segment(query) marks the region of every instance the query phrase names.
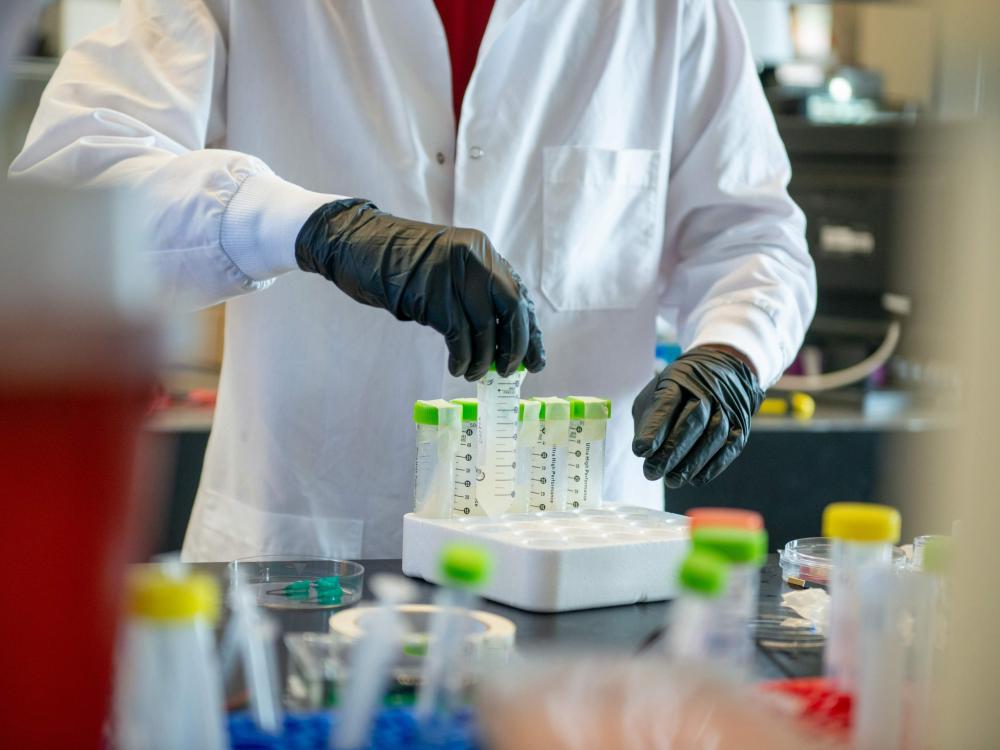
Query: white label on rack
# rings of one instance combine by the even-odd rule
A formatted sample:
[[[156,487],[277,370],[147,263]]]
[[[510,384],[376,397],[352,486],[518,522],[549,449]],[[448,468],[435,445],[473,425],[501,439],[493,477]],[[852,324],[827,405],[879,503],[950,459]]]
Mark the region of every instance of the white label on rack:
[[[477,430],[476,422],[463,420],[455,463],[454,489],[452,503],[453,514],[458,516],[485,515],[479,505],[476,498],[477,483],[476,478]]]

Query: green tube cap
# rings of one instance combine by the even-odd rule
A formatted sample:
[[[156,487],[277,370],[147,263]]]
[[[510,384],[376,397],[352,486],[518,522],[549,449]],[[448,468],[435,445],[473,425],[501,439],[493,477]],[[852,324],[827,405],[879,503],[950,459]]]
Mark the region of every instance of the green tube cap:
[[[476,421],[478,413],[478,400],[475,398],[461,398],[453,399],[450,403],[457,405],[461,408],[461,420],[464,422]]]
[[[413,412],[413,420],[416,424],[431,425],[456,425],[460,422],[461,408],[442,399],[420,400],[415,402]]]
[[[692,534],[692,539],[695,549],[703,549],[712,551],[726,559],[729,563],[740,564],[763,565],[766,560],[768,541],[767,533],[764,529],[756,530],[710,526],[695,529]]]
[[[526,366],[522,363],[516,368],[515,372],[526,372]],[[494,362],[489,365],[488,371],[495,372],[497,371],[496,363]]]
[[[721,595],[725,590],[728,579],[728,563],[724,557],[710,550],[694,548],[688,553],[679,570],[679,580],[682,587],[688,592],[712,598]]]
[[[519,411],[518,418],[520,423],[526,420],[530,422],[540,420],[540,415],[541,405],[538,401],[530,400],[519,400]]]
[[[446,584],[456,587],[469,588],[476,588],[488,580],[492,566],[492,562],[488,553],[481,548],[473,545],[455,543],[447,545],[442,550],[440,561],[440,572]]]
[[[570,406],[572,420],[608,420],[611,416],[611,401],[603,398],[569,396],[568,399]]]
[[[570,418],[570,403],[565,399],[557,397],[537,397],[531,400],[537,401],[541,404],[539,415],[540,420],[545,421],[568,421]]]

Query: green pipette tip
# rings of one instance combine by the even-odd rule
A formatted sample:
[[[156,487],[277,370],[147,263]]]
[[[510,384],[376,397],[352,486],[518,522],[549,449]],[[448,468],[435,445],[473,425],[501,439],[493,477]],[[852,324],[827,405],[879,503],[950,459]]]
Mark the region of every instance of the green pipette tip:
[[[680,567],[679,578],[681,586],[687,591],[708,597],[714,597],[720,595],[725,589],[728,578],[728,569],[729,565],[726,559],[717,553],[709,550],[695,548],[690,551]]]
[[[768,541],[767,533],[764,529],[755,530],[726,527],[707,526],[695,529],[692,535],[692,539],[695,549],[707,549],[720,555],[730,563],[762,565],[766,560]]]
[[[442,551],[440,562],[442,575],[446,584],[457,587],[473,588],[485,583],[489,576],[491,568],[491,561],[487,552],[481,548],[473,545],[461,544],[449,544]]]
[[[283,590],[285,594],[290,596],[304,593],[308,594],[310,587],[310,581],[306,580],[297,580],[286,585]]]

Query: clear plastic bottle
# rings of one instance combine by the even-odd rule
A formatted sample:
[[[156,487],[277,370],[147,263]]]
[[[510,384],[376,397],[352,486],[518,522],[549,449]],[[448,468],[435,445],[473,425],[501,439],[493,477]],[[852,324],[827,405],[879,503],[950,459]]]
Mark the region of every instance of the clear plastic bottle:
[[[492,562],[487,552],[473,545],[452,543],[441,550],[440,573],[443,584],[434,595],[434,609],[429,626],[430,634],[427,654],[424,660],[416,707],[417,714],[426,728],[429,720],[436,716],[446,717],[459,708],[470,673],[466,641],[469,634],[465,629],[468,625],[467,613],[475,609],[478,599],[474,591],[487,581],[491,572]]]
[[[531,400],[521,400],[519,406],[519,419],[517,439],[517,448],[516,493],[514,501],[509,510],[516,513],[528,512],[531,494],[531,470],[533,454],[537,446],[539,431],[539,418],[541,403]]]
[[[115,694],[114,727],[114,747],[120,750],[187,750],[191,748],[222,750],[229,747],[225,729],[224,698],[213,634],[213,623],[219,613],[219,591],[215,580],[203,574],[168,575],[157,567],[149,566],[135,571],[129,582],[127,623],[122,640]]]
[[[692,533],[693,549],[701,551],[708,551],[721,557],[729,563],[727,581],[719,602],[717,616],[723,619],[715,626],[727,635],[731,661],[730,667],[734,675],[742,678],[749,674],[752,664],[754,646],[751,627],[756,618],[761,567],[767,559],[767,533],[762,529],[753,530],[729,527],[698,526]]]
[[[459,398],[450,402],[461,407],[461,426],[455,461],[455,476],[452,503],[453,516],[463,517],[486,515],[476,499],[477,485],[478,419],[478,400],[474,398]]]
[[[601,398],[569,396],[571,414],[569,427],[566,508],[599,508],[603,503],[603,479],[607,422],[611,415],[611,401]]]
[[[569,436],[570,406],[568,400],[557,397],[541,397],[533,399],[540,402],[538,443],[532,457],[531,492],[528,510],[537,511],[563,511],[566,505],[567,483],[567,467]]]
[[[526,368],[522,365],[512,374],[504,378],[497,371],[495,365],[491,365],[490,370],[477,384],[478,416],[477,486],[475,499],[488,516],[496,517],[507,511],[516,496],[516,450],[520,389],[526,373]]]
[[[668,653],[672,659],[697,664],[700,669],[708,669],[716,674],[730,678],[738,672],[745,657],[746,631],[734,629],[735,618],[730,614],[731,605],[726,596],[731,567],[724,557],[710,550],[693,548],[683,562],[679,571],[681,594],[671,608],[666,641]]]
[[[455,462],[461,426],[461,408],[444,400],[415,401],[413,415],[416,428],[416,445],[414,511],[417,516],[433,518],[447,518],[452,516],[452,499],[455,487]]]
[[[922,569],[902,570],[890,567],[869,568],[860,576],[860,598],[864,612],[859,624],[858,655],[858,679],[853,722],[853,746],[859,750],[924,750],[933,746],[933,733],[930,719],[933,714],[934,687],[940,683],[946,620],[944,591],[950,559],[949,537],[935,536],[926,539]]]
[[[834,503],[827,506],[823,515],[823,535],[832,539],[832,569],[829,582],[830,597],[830,615],[824,659],[826,675],[833,679],[838,689],[853,695],[857,691],[858,675],[859,636],[862,607],[859,585],[860,575],[868,569],[892,566],[892,545],[899,540],[901,523],[899,512],[888,506],[863,503]]]

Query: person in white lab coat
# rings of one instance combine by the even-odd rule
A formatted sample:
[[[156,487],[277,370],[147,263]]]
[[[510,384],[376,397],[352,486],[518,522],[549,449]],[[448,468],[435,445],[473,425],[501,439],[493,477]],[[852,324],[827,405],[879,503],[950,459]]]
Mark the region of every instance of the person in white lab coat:
[[[66,54],[48,88],[11,176],[131,186],[147,195],[156,262],[177,304],[195,307],[227,301],[225,352],[214,424],[184,549],[187,560],[224,560],[253,554],[313,554],[352,558],[399,556],[402,515],[412,506],[412,404],[415,399],[466,395],[491,358],[504,370],[527,364],[526,394],[595,394],[617,404],[608,431],[606,499],[662,508],[663,483],[705,482],[728,465],[745,444],[750,415],[797,351],[815,305],[815,273],[805,245],[803,216],[786,193],[790,167],[758,82],[741,27],[730,0],[495,0],[456,121],[451,107],[449,43],[433,0],[123,0],[120,24],[95,33]],[[686,355],[652,381],[656,314],[674,320]]]

